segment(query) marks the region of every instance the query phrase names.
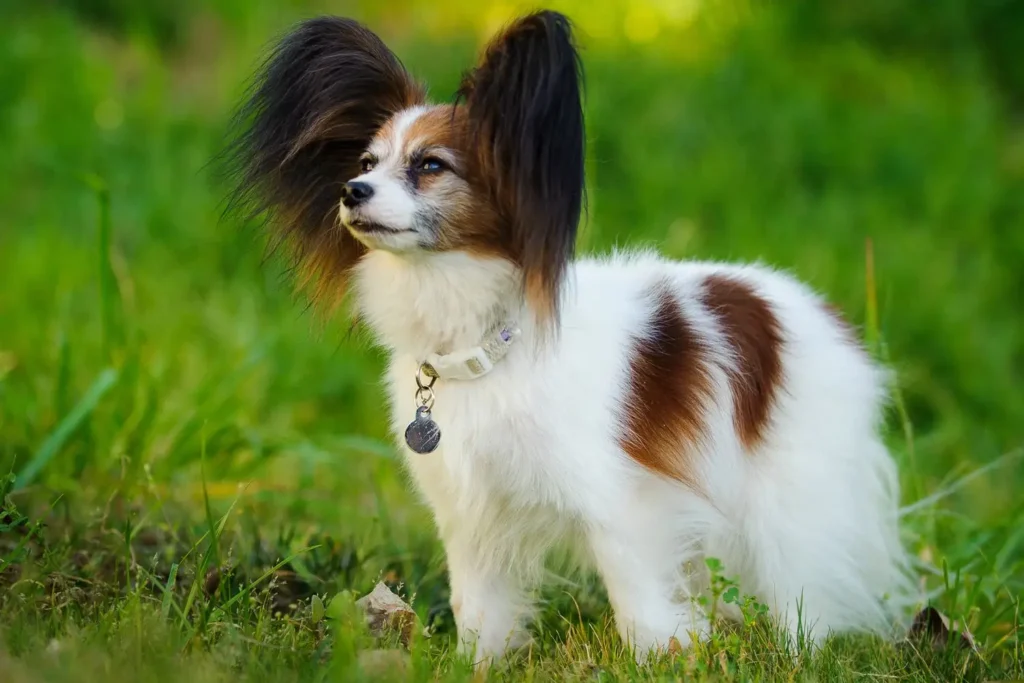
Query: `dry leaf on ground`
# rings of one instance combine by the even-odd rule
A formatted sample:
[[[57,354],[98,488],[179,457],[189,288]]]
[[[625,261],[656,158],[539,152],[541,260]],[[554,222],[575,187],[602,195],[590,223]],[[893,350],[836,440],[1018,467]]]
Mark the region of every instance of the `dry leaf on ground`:
[[[964,623],[958,631],[951,628],[951,623],[948,617],[929,605],[919,612],[915,617],[908,633],[908,639],[927,641],[936,649],[944,649],[951,643],[961,648],[977,652],[978,648],[972,635]],[[951,633],[954,634],[951,640]]]
[[[416,622],[416,614],[409,605],[393,592],[383,582],[379,582],[375,587],[372,592],[354,603],[365,613],[368,626],[372,634],[376,637],[381,637],[390,631],[396,631],[402,644],[408,647]]]

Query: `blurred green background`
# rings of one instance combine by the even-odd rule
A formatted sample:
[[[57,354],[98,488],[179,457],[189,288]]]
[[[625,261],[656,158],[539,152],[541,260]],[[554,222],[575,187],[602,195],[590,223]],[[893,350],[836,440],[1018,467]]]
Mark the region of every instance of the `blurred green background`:
[[[215,502],[231,501],[245,484],[242,506],[260,526],[280,523],[388,544],[435,567],[438,551],[426,511],[414,503],[385,434],[380,355],[341,321],[321,321],[293,294],[283,260],[266,254],[258,231],[220,219],[226,189],[209,164],[223,144],[229,115],[265,48],[297,19],[323,12],[356,16],[378,31],[438,99],[448,99],[485,38],[524,6],[466,0],[321,2],[233,0],[38,0],[3,4],[0,20],[0,466],[20,474],[21,499],[99,510],[113,499],[134,501],[145,510],[165,501],[198,501],[203,453],[207,486]],[[1024,3],[1010,0],[869,0],[833,3],[720,0],[567,0],[551,4],[576,20],[587,73],[590,215],[580,237],[583,252],[650,243],[672,257],[759,260],[791,270],[830,297],[861,327],[876,306],[884,353],[899,375],[890,433],[909,504],[991,464],[951,493],[925,522],[910,525],[918,552],[1020,584],[1024,413]]]

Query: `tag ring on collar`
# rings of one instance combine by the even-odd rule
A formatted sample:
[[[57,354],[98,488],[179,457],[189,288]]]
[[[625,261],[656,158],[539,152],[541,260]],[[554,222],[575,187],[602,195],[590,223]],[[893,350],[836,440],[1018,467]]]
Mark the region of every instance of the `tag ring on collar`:
[[[429,364],[423,362],[418,369],[415,378],[417,386],[415,397],[417,402],[428,410],[432,409],[435,399],[434,393],[432,388],[437,380],[437,374]]]
[[[418,389],[431,389],[438,378],[438,373],[430,364],[425,362],[420,365],[416,374],[416,381]]]

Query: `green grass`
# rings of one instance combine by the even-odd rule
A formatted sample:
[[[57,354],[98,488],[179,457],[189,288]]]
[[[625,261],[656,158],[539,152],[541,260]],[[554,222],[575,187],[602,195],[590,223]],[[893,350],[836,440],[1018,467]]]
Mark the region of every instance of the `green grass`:
[[[283,262],[266,256],[257,232],[219,219],[226,190],[210,172],[229,114],[263,45],[314,3],[126,3],[82,0],[0,9],[0,472],[9,473],[0,520],[0,681],[177,680],[357,680],[360,653],[375,647],[350,605],[382,578],[408,598],[431,636],[416,635],[409,665],[413,680],[467,680],[470,667],[453,656],[444,559],[427,510],[416,501],[385,434],[384,403],[378,380],[383,358],[340,320],[318,321],[293,294]],[[898,375],[888,433],[903,476],[906,541],[921,561],[921,578],[942,611],[969,627],[979,642],[978,655],[851,636],[832,639],[817,653],[800,653],[753,613],[748,627],[722,630],[697,651],[637,669],[614,634],[605,597],[594,576],[571,574],[547,588],[534,649],[491,675],[502,680],[959,680],[1024,678],[1019,596],[1024,585],[1024,328],[1024,137],[1011,68],[991,69],[1000,51],[961,33],[937,46],[922,38],[892,49],[901,31],[869,13],[863,17],[721,1],[689,27],[664,30],[648,44],[612,35],[587,40],[590,210],[580,247],[588,253],[626,244],[653,244],[672,257],[759,259],[793,271],[839,304]],[[380,28],[438,98],[452,93],[488,19],[473,3],[401,1],[401,12],[362,2],[350,10]],[[639,28],[623,2],[560,2],[593,34],[605,23]],[[953,31],[966,5],[947,0],[935,17],[893,14]],[[1021,26],[1003,19],[1002,36]]]

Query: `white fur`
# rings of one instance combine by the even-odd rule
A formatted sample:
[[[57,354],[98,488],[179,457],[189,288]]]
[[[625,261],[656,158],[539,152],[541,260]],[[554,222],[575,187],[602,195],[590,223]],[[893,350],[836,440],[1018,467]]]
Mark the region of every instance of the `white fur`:
[[[449,559],[453,607],[463,647],[486,659],[522,642],[546,552],[558,544],[582,545],[605,581],[620,630],[641,655],[675,637],[685,646],[708,629],[707,618],[690,597],[707,590],[706,556],[723,561],[726,575],[738,577],[742,591],[762,600],[784,627],[796,633],[799,602],[803,629],[818,641],[830,631],[854,629],[885,631],[912,591],[897,528],[898,487],[894,464],[877,432],[885,375],[841,331],[813,292],[786,275],[758,266],[670,262],[651,254],[622,255],[572,264],[557,339],[540,345],[532,317],[519,298],[516,271],[509,263],[456,253],[397,254],[371,250],[357,266],[355,277],[359,309],[391,356],[387,377],[393,428],[420,491],[432,509]],[[713,346],[723,367],[733,362],[719,328],[700,300],[701,282],[709,273],[726,273],[750,283],[771,305],[784,331],[784,382],[772,413],[770,436],[755,454],[742,451],[733,427],[730,390],[722,370],[715,374],[716,409],[709,418],[709,441],[698,459],[701,495],[638,466],[619,446],[632,336],[642,334],[651,321],[649,286],[668,276],[685,316]],[[402,434],[416,411],[414,374],[425,355],[475,345],[503,310],[518,316],[524,336],[490,375],[471,381],[438,382],[433,416],[443,433],[438,451],[423,456],[405,449]]]
[[[417,229],[418,202],[404,179],[406,163],[403,153],[409,128],[428,108],[424,106],[417,106],[405,110],[395,117],[390,135],[376,137],[368,150],[377,160],[376,165],[368,172],[350,180],[354,182],[365,182],[373,188],[374,194],[370,200],[353,210],[341,203],[339,216],[343,224],[348,225],[354,217],[392,228],[392,233],[367,233],[352,229],[352,234],[369,248],[384,248],[396,251],[409,251],[421,246],[422,238]]]

